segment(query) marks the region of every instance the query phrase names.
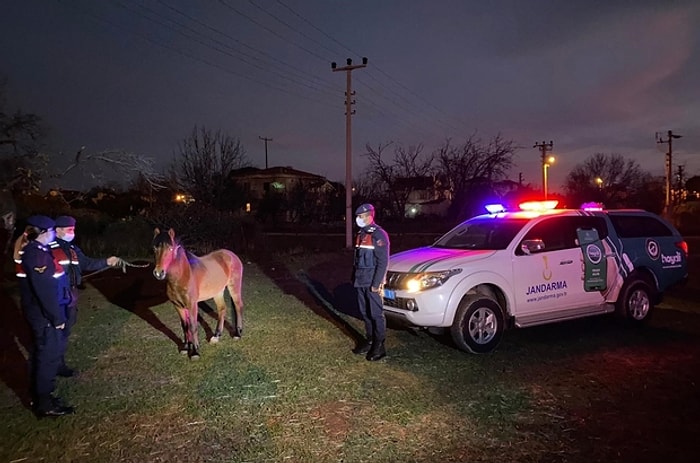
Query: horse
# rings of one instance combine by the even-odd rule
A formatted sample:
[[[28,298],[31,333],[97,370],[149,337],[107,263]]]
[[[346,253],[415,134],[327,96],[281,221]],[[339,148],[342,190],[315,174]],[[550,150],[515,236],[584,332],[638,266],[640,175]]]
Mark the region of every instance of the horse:
[[[243,264],[236,254],[226,249],[220,249],[199,257],[185,250],[175,238],[175,232],[171,227],[167,232],[155,227],[153,242],[155,260],[154,277],[159,280],[167,279],[167,296],[178,311],[184,336],[183,345],[179,351],[183,354],[188,354],[191,359],[199,359],[198,320],[198,302],[213,299],[218,310],[218,325],[209,342],[214,343],[218,342],[223,331],[227,308],[224,296],[227,287],[235,308],[234,339],[241,339],[243,327],[243,315],[242,286]]]

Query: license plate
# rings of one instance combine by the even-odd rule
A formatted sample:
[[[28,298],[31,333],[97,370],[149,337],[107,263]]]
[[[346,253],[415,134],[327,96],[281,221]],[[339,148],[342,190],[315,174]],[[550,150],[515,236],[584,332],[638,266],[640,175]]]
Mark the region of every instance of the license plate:
[[[395,291],[392,290],[384,289],[383,294],[384,299],[394,300],[396,298]]]

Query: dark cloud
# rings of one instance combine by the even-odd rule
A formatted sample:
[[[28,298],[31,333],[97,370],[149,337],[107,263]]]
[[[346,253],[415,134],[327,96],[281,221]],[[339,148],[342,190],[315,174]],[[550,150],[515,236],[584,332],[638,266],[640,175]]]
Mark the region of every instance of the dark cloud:
[[[345,138],[344,97],[346,73],[331,72],[330,61],[344,65],[348,56],[358,63],[363,55],[369,57],[369,66],[352,72],[356,100],[353,133],[355,175],[364,167],[363,145],[394,141],[408,145],[422,142],[430,151],[447,138],[458,140],[476,131],[485,138],[500,133],[522,145],[513,179],[521,172],[532,184],[540,181],[539,156],[533,142],[554,139],[558,163],[549,171],[553,185],[559,185],[572,166],[594,152],[614,152],[637,158],[644,166],[661,175],[664,162],[654,141],[654,132],[672,129],[685,135],[673,148],[689,174],[700,174],[699,125],[700,4],[694,1],[423,1],[257,0],[202,3],[176,0],[145,2],[130,0],[54,2],[27,0],[5,4],[0,20],[0,74],[7,76],[10,101],[24,110],[41,114],[51,126],[55,151],[73,152],[82,144],[93,150],[122,149],[154,157],[163,167],[170,162],[180,140],[188,135],[195,124],[223,130],[241,139],[254,165],[264,166],[264,144],[258,137],[274,138],[268,146],[270,165],[287,165],[343,181]]]

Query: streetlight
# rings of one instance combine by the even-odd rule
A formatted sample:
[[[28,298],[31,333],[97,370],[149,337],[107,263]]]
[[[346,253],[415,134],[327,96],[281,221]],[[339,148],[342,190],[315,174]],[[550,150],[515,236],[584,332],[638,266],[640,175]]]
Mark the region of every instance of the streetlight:
[[[543,159],[543,183],[544,199],[547,200],[548,198],[548,169],[552,163],[553,164],[555,160],[555,156],[550,156]]]
[[[595,178],[595,182],[600,190],[601,188],[602,190],[602,186],[604,182],[602,178],[598,177]]]
[[[547,200],[547,170],[550,164],[554,162],[554,157],[552,156],[547,157],[547,152],[552,151],[553,147],[553,141],[550,140],[549,144],[544,141],[540,143],[535,143],[533,148],[537,148],[541,153],[541,157],[543,173],[543,187],[544,199]]]

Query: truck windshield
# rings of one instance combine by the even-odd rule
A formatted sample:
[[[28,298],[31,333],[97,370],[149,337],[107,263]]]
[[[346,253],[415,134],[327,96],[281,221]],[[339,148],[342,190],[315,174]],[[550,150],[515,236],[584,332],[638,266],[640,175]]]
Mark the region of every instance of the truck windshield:
[[[485,217],[480,218],[474,218],[462,223],[444,235],[434,243],[434,247],[453,249],[496,250],[501,250],[506,248],[516,235],[525,225],[530,219],[508,219]]]

